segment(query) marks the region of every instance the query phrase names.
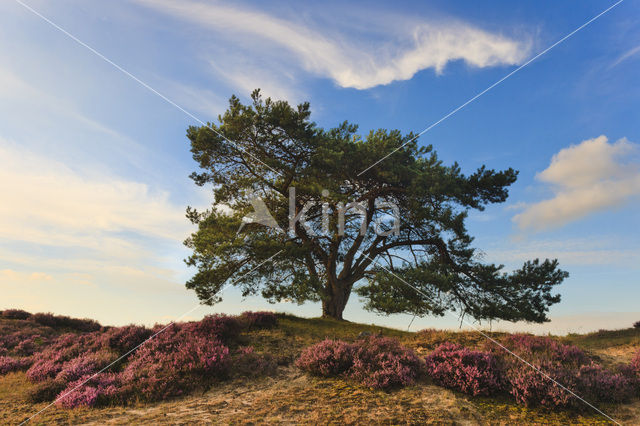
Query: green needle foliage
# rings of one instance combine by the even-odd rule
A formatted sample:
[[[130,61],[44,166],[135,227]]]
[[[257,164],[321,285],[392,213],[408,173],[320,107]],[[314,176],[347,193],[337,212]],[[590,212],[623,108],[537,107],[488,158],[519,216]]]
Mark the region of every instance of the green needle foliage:
[[[220,300],[219,292],[227,282],[240,287],[244,295],[260,294],[270,301],[322,302],[323,315],[340,319],[352,292],[356,291],[366,302],[367,309],[386,314],[404,312],[422,315],[443,315],[448,309],[482,320],[491,319],[545,321],[549,307],[561,299],[551,291],[569,275],[558,268],[557,260],[530,261],[514,272],[504,273],[502,265],[480,263],[464,223],[470,209],[483,210],[487,204],[504,202],[518,174],[512,169],[497,171],[482,167],[469,176],[462,173],[458,164],[444,166],[430,146],[418,147],[413,135],[380,129],[363,138],[357,134],[357,126],[346,122],[328,131],[311,122],[308,102],[292,108],[287,102],[262,98],[256,89],[248,106],[233,96],[228,109],[219,119],[219,125],[190,127],[187,132],[193,156],[200,168],[190,176],[199,186],[213,186],[213,208],[201,212],[189,207],[186,215],[199,228],[184,242],[194,252],[186,261],[198,271],[186,284],[204,303],[213,304]],[[255,213],[251,200],[258,195],[283,231],[256,223],[243,224],[243,218]],[[307,202],[316,202],[306,213],[306,225],[296,220],[290,230],[289,190],[295,188],[294,215],[300,213]],[[342,225],[337,210],[354,201],[363,207],[346,211]],[[389,203],[398,207],[400,224],[398,232],[390,232],[395,217]],[[405,143],[403,147],[363,174],[357,174]],[[360,232],[363,221],[367,232]],[[277,253],[273,261],[264,262]]]

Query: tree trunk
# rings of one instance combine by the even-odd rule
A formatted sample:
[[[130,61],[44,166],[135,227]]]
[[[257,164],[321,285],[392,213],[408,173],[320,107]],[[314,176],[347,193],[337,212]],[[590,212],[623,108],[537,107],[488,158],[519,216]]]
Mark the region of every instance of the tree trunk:
[[[351,286],[346,283],[337,281],[339,282],[329,283],[327,285],[327,294],[322,303],[322,316],[326,318],[332,318],[340,320],[343,320],[342,315],[349,298],[351,290]]]

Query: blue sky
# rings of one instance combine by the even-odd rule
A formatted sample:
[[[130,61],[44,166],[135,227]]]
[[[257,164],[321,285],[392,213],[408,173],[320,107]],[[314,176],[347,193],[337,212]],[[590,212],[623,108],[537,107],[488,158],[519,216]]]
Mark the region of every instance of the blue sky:
[[[211,197],[187,178],[194,167],[184,129],[197,122],[13,0],[0,3],[0,240],[0,308],[14,307],[96,318],[106,324],[163,322],[177,317],[197,304],[196,297],[182,286],[191,273],[181,261],[188,253],[181,244],[191,229],[183,215],[186,205],[205,207]],[[197,117],[209,121],[225,110],[227,97],[235,93],[245,100],[252,89],[260,87],[266,95],[295,102],[310,100],[314,119],[322,127],[332,127],[346,119],[360,125],[360,132],[381,128],[421,131],[614,3],[589,1],[577,3],[539,2],[367,2],[315,4],[160,0],[74,1],[21,0]],[[457,160],[466,172],[483,165],[499,169],[513,167],[521,172],[507,203],[471,215],[468,225],[486,259],[513,267],[532,257],[557,257],[571,276],[559,289],[564,301],[552,308],[552,322],[543,326],[496,324],[497,328],[560,332],[626,327],[639,318],[640,233],[637,214],[640,201],[640,5],[627,0],[419,138],[420,144],[432,144],[447,164]],[[318,305],[268,304],[257,297],[244,299],[230,288],[222,304],[197,310],[191,316],[251,309],[274,309],[306,316],[319,315]],[[405,315],[381,317],[363,311],[354,295],[345,313],[346,319],[406,328],[411,318]],[[416,319],[411,328],[458,327],[455,317]]]

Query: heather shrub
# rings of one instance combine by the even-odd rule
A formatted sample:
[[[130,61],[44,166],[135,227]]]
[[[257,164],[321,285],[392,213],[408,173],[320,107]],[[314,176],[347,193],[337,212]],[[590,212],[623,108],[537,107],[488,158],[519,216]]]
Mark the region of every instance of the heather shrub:
[[[353,364],[348,373],[350,378],[368,387],[382,389],[413,384],[418,378],[423,368],[422,361],[413,350],[404,347],[395,339],[383,337],[371,337],[356,342],[353,354]]]
[[[632,380],[619,373],[613,373],[596,364],[583,365],[574,370],[548,362],[541,366],[541,369],[558,383],[556,383],[529,367],[521,365],[512,367],[508,373],[510,384],[510,392],[518,402],[528,406],[540,405],[552,408],[559,407],[572,407],[578,409],[585,409],[581,401],[561,386],[563,386],[591,403],[620,403],[629,401],[634,392]]]
[[[57,316],[51,313],[37,313],[32,316],[32,320],[37,323],[41,325],[48,326],[54,328],[58,328],[63,326],[64,320],[61,316]]]
[[[20,342],[20,336],[16,333],[12,333],[10,334],[0,335],[0,347],[4,349],[7,352],[12,351]]]
[[[213,340],[218,340],[223,342],[227,342],[239,335],[242,327],[237,318],[225,315],[216,315],[218,314],[205,316],[201,321],[185,323],[179,326],[187,333],[192,333],[205,338]]]
[[[297,367],[313,375],[327,377],[339,376],[347,372],[352,366],[355,346],[339,340],[335,340],[325,339],[325,340],[304,349],[302,353],[295,363]]]
[[[70,333],[59,336],[54,342],[41,352],[34,355],[34,362],[27,372],[27,377],[34,382],[38,382],[53,378],[63,369],[64,364],[68,361],[81,355],[99,350],[100,344],[96,333],[80,335]]]
[[[509,393],[514,396],[517,402],[527,406],[533,406],[540,405],[548,407],[568,407],[572,402],[576,398],[560,386],[530,367],[521,363],[516,361],[512,365],[507,371],[507,375],[509,383]],[[568,388],[573,390],[576,386],[576,381],[575,376],[565,369],[548,363],[544,363],[538,367],[559,383]]]
[[[16,358],[4,356],[0,356],[0,375],[8,374],[9,372],[25,370],[32,364],[33,360],[30,358]]]
[[[620,372],[616,373],[606,370],[588,357],[583,350],[575,346],[562,344],[550,338],[527,335],[514,335],[506,337],[505,345],[536,366],[554,380],[555,382],[511,356],[503,355],[507,371],[510,392],[518,402],[529,406],[540,405],[548,407],[563,407],[584,408],[583,404],[562,386],[593,403],[612,402],[623,402],[628,400],[633,392],[633,381]]]
[[[634,357],[630,363],[630,367],[632,372],[640,379],[640,350],[639,350]]]
[[[31,320],[39,324],[57,329],[62,328],[66,328],[82,332],[91,332],[100,330],[101,326],[98,322],[90,319],[79,319],[66,316],[54,315],[50,313],[36,313],[31,316]]]
[[[84,376],[70,383],[56,398],[56,405],[65,408],[90,407],[109,404],[119,393],[120,380],[116,374],[110,374],[102,373],[93,377],[89,376]]]
[[[182,330],[177,325],[173,326],[149,341],[136,352],[122,374],[123,385],[126,392],[130,392],[145,400],[162,400],[173,396],[177,396],[194,389],[204,387],[219,379],[227,377],[231,367],[228,347],[217,341],[208,339],[190,332],[190,327]]]
[[[629,364],[624,366],[622,374],[629,379],[632,383],[635,389],[637,395],[640,396],[640,349],[633,358]]]
[[[14,349],[17,354],[24,356],[29,356],[34,354],[44,342],[44,339],[40,336],[30,336],[21,341]]]
[[[9,309],[2,311],[2,317],[6,319],[10,319],[25,320],[30,318],[31,317],[31,313],[18,309]]]
[[[139,345],[151,336],[153,331],[142,326],[130,325],[128,326],[111,328],[104,332],[100,338],[102,343],[107,347],[117,352],[118,354],[123,355]]]
[[[33,388],[29,390],[27,396],[29,401],[35,403],[45,402],[52,401],[67,387],[67,383],[57,380],[47,380],[36,384]]]
[[[368,387],[384,389],[396,386],[408,385],[414,383],[422,371],[423,365],[421,359],[411,350],[400,345],[396,339],[375,336],[359,340],[352,344],[337,340],[328,339],[306,348],[296,362],[296,366],[313,375],[327,377],[342,376],[347,377]]]
[[[71,382],[79,379],[82,377],[96,373],[110,364],[117,358],[117,355],[111,352],[105,351],[101,351],[99,352],[91,352],[83,354],[64,363],[59,373],[57,375],[55,379],[66,382]]]
[[[587,365],[592,362],[582,349],[576,346],[563,344],[551,338],[526,334],[514,334],[506,336],[502,343],[509,349],[519,355],[524,356],[529,362],[540,361],[547,361],[577,368],[583,365]],[[504,350],[491,343],[487,343],[492,351],[502,352]]]
[[[612,403],[621,403],[628,402],[634,394],[634,380],[620,373],[613,373],[596,364],[580,366],[577,377],[578,381],[577,388],[580,396],[589,401],[594,401]]]
[[[19,356],[27,356],[42,349],[44,344],[50,339],[42,334],[48,332],[44,328],[26,321],[21,324],[0,324],[0,354]]]
[[[470,350],[454,343],[444,343],[426,357],[426,372],[436,383],[447,388],[454,389],[472,395],[483,395],[488,396],[500,391],[504,388],[504,376],[497,359],[492,353],[488,352]]]
[[[277,318],[274,312],[262,311],[256,312],[248,311],[240,314],[240,320],[245,327],[249,329],[266,329],[275,327],[277,324]]]
[[[50,379],[55,378],[62,368],[62,364],[64,364],[52,356],[51,358],[42,358],[36,359],[29,369],[28,369],[26,374],[29,380],[33,382],[41,382]]]
[[[265,375],[270,375],[276,372],[277,363],[273,356],[267,353],[263,354],[255,352],[254,348],[250,346],[246,347],[240,347],[237,352],[233,357],[233,363],[232,372],[235,376],[250,377],[255,377]]]

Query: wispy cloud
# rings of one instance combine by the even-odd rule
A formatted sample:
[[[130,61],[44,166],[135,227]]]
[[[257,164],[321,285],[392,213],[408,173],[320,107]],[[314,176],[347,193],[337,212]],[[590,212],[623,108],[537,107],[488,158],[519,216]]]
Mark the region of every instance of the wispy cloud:
[[[239,55],[230,54],[225,60],[223,65],[219,64],[212,60],[208,61],[213,71],[229,85],[243,95],[247,95],[257,88],[260,88],[263,93],[270,97],[275,99],[286,100],[294,104],[302,101],[302,96],[307,94],[294,83],[295,77],[293,72],[274,73],[272,68],[261,66],[257,66]]]
[[[126,140],[128,145],[137,145],[134,141],[95,120],[90,118],[78,111],[77,107],[68,102],[66,99],[58,97],[27,82],[15,72],[7,68],[0,68],[0,99],[11,101],[12,106],[21,105],[26,105],[33,110],[45,110],[50,114],[58,114],[66,118],[74,121],[89,128],[94,131],[100,132],[117,140]]]
[[[179,258],[182,253],[181,243],[191,229],[184,215],[183,206],[172,203],[167,192],[155,192],[143,183],[100,173],[75,170],[62,163],[28,151],[14,143],[0,139],[0,191],[2,198],[0,205],[0,262],[3,266],[0,276],[0,289],[3,307],[21,306],[36,310],[55,305],[62,312],[95,316],[111,321],[112,311],[126,305],[132,309],[145,298],[141,294],[165,294],[163,301],[183,299],[192,301],[192,297],[183,291]],[[128,317],[141,321],[153,321],[152,307],[144,306]]]
[[[3,199],[0,209],[0,234],[1,238],[61,245],[69,243],[95,244],[90,241],[84,242],[80,240],[88,235],[92,238],[98,233],[134,232],[146,236],[181,240],[188,229],[182,209],[169,202],[167,193],[153,193],[146,184],[106,176],[93,176],[74,171],[63,164],[11,146],[6,140],[0,146],[0,158],[4,167],[0,170],[0,189]]]
[[[613,143],[609,143],[607,137],[603,135],[596,138],[587,140],[559,151],[552,159],[550,166],[536,176],[539,181],[549,184],[550,188],[555,194],[553,198],[536,203],[526,205],[524,211],[514,216],[513,220],[521,230],[542,230],[560,226],[593,213],[619,206],[640,195],[640,162],[638,146],[623,138]]]
[[[549,239],[539,240],[518,239],[508,243],[504,242],[488,247],[484,253],[484,257],[493,262],[521,265],[526,260],[537,258],[557,258],[563,266],[612,266],[638,269],[640,265],[640,246],[634,242],[624,242],[613,236],[600,236],[596,238],[574,238],[553,240]]]
[[[228,101],[227,98],[207,89],[160,77],[157,77],[159,81],[159,87],[161,92],[174,102],[189,111],[196,114],[202,121],[212,121],[219,114],[226,109]]]
[[[430,68],[441,74],[449,62],[461,60],[473,67],[520,64],[526,57],[529,49],[529,43],[486,31],[464,22],[450,19],[434,21],[420,20],[410,16],[387,16],[396,24],[392,30],[371,22],[368,30],[361,27],[356,35],[347,25],[343,28],[327,28],[293,19],[286,19],[236,5],[168,0],[138,0],[142,4],[177,18],[200,25],[215,34],[234,50],[243,49],[242,57],[254,59],[253,66],[273,66],[267,63],[275,57],[280,66],[272,71],[276,74],[286,74],[286,69],[300,68],[313,74],[332,79],[339,87],[365,89],[399,80],[409,80],[419,71]],[[230,69],[226,59],[231,49],[218,49],[216,58],[221,68]],[[242,69],[235,68],[232,73],[241,73]]]
[[[621,55],[614,61],[609,65],[609,69],[613,68],[617,66],[621,63],[635,56],[636,56],[640,55],[640,45],[630,49]]]

